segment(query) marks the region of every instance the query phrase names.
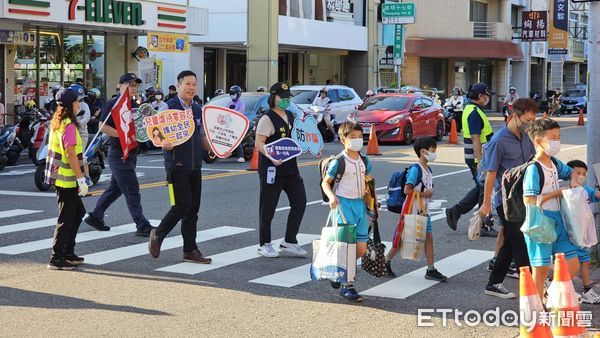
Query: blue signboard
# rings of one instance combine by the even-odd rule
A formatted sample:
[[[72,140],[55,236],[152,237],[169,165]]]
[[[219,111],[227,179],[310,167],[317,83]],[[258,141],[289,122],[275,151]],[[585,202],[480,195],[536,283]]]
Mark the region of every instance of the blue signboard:
[[[280,161],[285,162],[298,156],[302,155],[302,150],[299,144],[290,138],[282,138],[274,142],[265,145],[265,148],[267,157],[273,161]]]
[[[314,156],[320,154],[324,144],[323,138],[317,126],[317,121],[313,116],[309,115],[303,119],[297,117],[294,122],[294,126],[292,132],[292,139],[300,145],[303,153],[310,152]]]

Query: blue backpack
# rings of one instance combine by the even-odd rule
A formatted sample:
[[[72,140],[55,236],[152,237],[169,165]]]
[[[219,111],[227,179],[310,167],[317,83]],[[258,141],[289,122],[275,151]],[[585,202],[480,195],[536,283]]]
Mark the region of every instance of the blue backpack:
[[[402,171],[398,171],[393,173],[390,179],[388,186],[388,198],[386,202],[387,206],[387,209],[391,212],[400,214],[406,197],[404,190],[406,184],[408,172],[412,167],[417,166],[418,172],[417,181],[422,183],[422,176],[421,167],[417,164],[413,164]],[[424,187],[423,184],[421,190],[424,191]]]

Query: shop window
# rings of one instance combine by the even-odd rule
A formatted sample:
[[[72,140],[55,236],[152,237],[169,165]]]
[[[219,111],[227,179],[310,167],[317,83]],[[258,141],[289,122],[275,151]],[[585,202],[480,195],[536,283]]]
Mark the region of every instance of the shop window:
[[[63,37],[64,51],[64,68],[63,81],[65,86],[75,83],[78,78],[84,79],[84,70],[83,66],[84,60],[84,50],[83,35],[79,34],[69,34],[65,33]]]
[[[24,103],[28,100],[36,98],[37,80],[36,46],[17,45],[15,49],[14,57],[15,84],[14,91],[15,97],[14,102],[16,111],[19,112],[23,110]]]
[[[60,34],[57,32],[45,32],[40,34],[40,48],[39,77],[40,81],[39,88],[39,96],[41,105],[52,99],[51,95],[51,91],[54,86],[61,84],[61,45]]]
[[[108,98],[106,95],[106,89],[104,85],[105,81],[105,35],[87,35],[87,42],[86,47],[87,51],[86,56],[86,68],[85,85],[87,89],[95,88],[99,89],[102,94],[102,96]]]

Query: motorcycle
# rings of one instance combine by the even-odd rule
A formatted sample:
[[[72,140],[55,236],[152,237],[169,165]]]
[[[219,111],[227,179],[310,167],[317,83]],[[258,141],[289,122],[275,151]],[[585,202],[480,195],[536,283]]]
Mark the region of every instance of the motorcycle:
[[[504,106],[503,113],[504,121],[506,125],[507,123],[508,119],[512,114],[513,106],[512,102],[511,102]]]
[[[445,110],[444,114],[445,118],[445,135],[449,135],[451,127],[451,121],[456,120],[457,132],[460,132],[461,126],[462,107],[459,107],[459,105],[455,105],[449,106],[445,105]],[[445,103],[448,104],[449,100],[448,98]]]
[[[33,161],[34,165],[37,164],[37,155],[38,151],[44,140],[45,135],[49,129],[50,125],[50,115],[44,111],[39,111],[38,109],[36,116],[31,125],[31,137],[30,142],[28,148],[28,152],[29,158]]]
[[[18,126],[14,125],[15,126],[8,126],[3,129],[0,135],[0,170],[3,170],[8,163],[8,150],[10,149],[16,138]],[[17,157],[18,159],[18,154]]]
[[[21,153],[24,148],[21,140],[18,135],[21,135],[20,129],[21,129],[19,122],[17,124],[10,126],[5,127],[4,132],[0,138],[0,157],[7,159],[4,162],[4,166],[8,165],[9,166],[13,165],[17,162],[19,157]],[[21,117],[18,115],[13,115],[18,119]]]
[[[310,115],[314,117],[317,122],[317,127],[323,137],[323,141],[328,143],[334,141],[334,136],[329,129],[324,119],[324,115],[326,111],[326,108],[320,106],[312,105],[308,107],[307,111],[305,111],[305,115]],[[335,126],[335,116],[331,114],[331,123]]]

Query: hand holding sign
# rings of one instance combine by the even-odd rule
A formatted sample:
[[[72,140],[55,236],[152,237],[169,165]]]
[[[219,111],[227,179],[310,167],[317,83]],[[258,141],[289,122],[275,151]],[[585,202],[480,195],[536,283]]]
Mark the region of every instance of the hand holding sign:
[[[156,115],[144,118],[144,122],[146,126],[146,131],[149,138],[155,147],[161,147],[165,144],[170,144],[170,147],[176,146],[184,143],[191,138],[195,130],[195,125],[192,111],[190,110],[183,111],[177,110],[166,110]]]
[[[309,115],[303,119],[297,117],[294,122],[294,126],[292,132],[292,137],[301,147],[303,153],[310,152],[314,156],[319,156],[323,147],[324,143],[322,136],[317,126],[317,122],[314,117]]]
[[[218,106],[207,105],[203,109],[203,120],[204,128],[207,139],[214,154],[220,158],[226,158],[239,146],[248,131],[249,123],[248,119],[242,114],[230,109]]]
[[[301,155],[302,151],[301,146],[297,142],[292,139],[288,138],[282,138],[270,143],[265,145],[265,149],[266,157],[270,159],[274,164],[278,165],[282,163],[290,160]]]

